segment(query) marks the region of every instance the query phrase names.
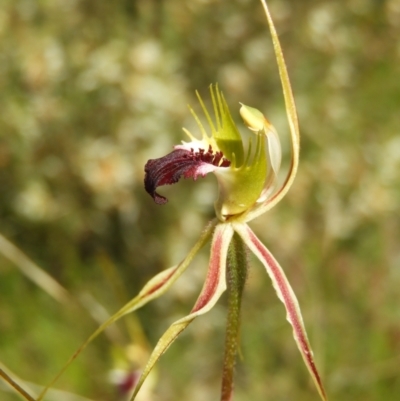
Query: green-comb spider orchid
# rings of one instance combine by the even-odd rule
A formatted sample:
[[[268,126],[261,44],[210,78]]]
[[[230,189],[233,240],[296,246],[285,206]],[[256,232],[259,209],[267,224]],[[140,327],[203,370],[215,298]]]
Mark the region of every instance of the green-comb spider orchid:
[[[212,172],[217,176],[219,187],[219,195],[215,205],[217,219],[210,224],[200,242],[212,236],[211,253],[207,277],[201,293],[190,315],[173,323],[159,341],[149,361],[135,390],[135,394],[158,359],[175,339],[196,317],[209,311],[227,288],[229,261],[228,251],[236,233],[236,240],[245,244],[258,258],[266,268],[279,298],[285,304],[288,320],[292,325],[295,339],[299,349],[323,399],[327,399],[312,356],[298,303],[282,269],[272,255],[251,230],[247,223],[271,208],[288,188],[297,165],[297,153],[292,158],[291,170],[284,184],[274,192],[281,160],[281,150],[278,135],[273,127],[260,111],[242,104],[240,113],[248,128],[254,132],[256,145],[251,147],[251,141],[245,154],[240,134],[234,123],[224,97],[217,87],[210,89],[215,118],[213,120],[199,95],[199,100],[209,125],[211,136],[206,130],[195,113],[191,110],[200,128],[202,139],[198,140],[185,130],[192,141],[175,146],[174,151],[161,158],[148,161],[145,167],[145,188],[157,204],[165,204],[167,200],[155,191],[158,186],[175,183],[182,177],[196,179]],[[164,286],[171,281],[175,281],[179,266],[165,277],[161,277],[153,283],[154,287]],[[224,384],[222,400],[231,400],[232,383],[230,383],[224,397]],[[298,152],[298,137],[292,137],[294,152]],[[191,253],[184,261],[185,268],[195,254]]]
[[[193,115],[199,125],[202,137],[199,141],[186,130],[191,141],[177,146],[169,155],[147,162],[145,169],[145,188],[158,204],[164,204],[167,199],[155,192],[158,186],[175,183],[183,176],[196,179],[210,172],[217,176],[219,187],[219,194],[215,204],[216,218],[208,225],[198,241],[181,263],[158,274],[149,281],[135,298],[130,301],[100,327],[77,351],[53,380],[42,392],[35,401],[41,401],[48,390],[83,349],[106,328],[123,316],[140,308],[150,301],[164,294],[186,269],[199,250],[211,239],[211,247],[209,267],[203,288],[190,314],[172,324],[157,343],[131,397],[133,401],[140,388],[157,361],[182,331],[197,317],[209,311],[216,303],[224,291],[228,288],[228,322],[222,384],[221,401],[233,400],[233,372],[238,340],[240,304],[246,273],[247,262],[244,251],[246,247],[257,256],[266,269],[279,298],[286,308],[287,319],[292,326],[296,343],[322,400],[328,400],[313,358],[297,299],[280,265],[252,231],[247,223],[269,210],[283,198],[291,186],[297,171],[299,159],[299,133],[297,115],[289,79],[278,37],[265,0],[261,0],[270,30],[281,81],[291,136],[292,157],[288,174],[282,185],[277,188],[277,174],[280,166],[281,156],[279,137],[273,127],[258,110],[242,105],[240,113],[245,123],[255,136],[245,153],[240,134],[234,123],[224,97],[217,87],[211,88],[214,117],[213,119],[199,96],[199,100],[209,126],[209,133],[192,110]]]
[[[247,223],[271,208],[285,195],[292,183],[298,167],[299,145],[299,135],[296,111],[289,80],[280,45],[266,4],[263,2],[271,32],[281,78],[291,133],[292,157],[290,168],[286,179],[280,188],[276,188],[277,175],[281,160],[281,151],[279,138],[275,130],[261,112],[256,109],[242,105],[240,113],[245,123],[255,136],[245,153],[240,133],[234,123],[224,97],[217,87],[211,89],[214,119],[210,115],[201,98],[197,95],[209,126],[209,134],[195,113],[191,110],[203,136],[199,140],[186,130],[191,142],[184,142],[167,155],[158,159],[149,160],[145,167],[145,189],[159,205],[168,201],[156,192],[157,187],[175,183],[182,177],[196,179],[212,172],[216,175],[219,186],[219,194],[215,204],[215,208],[217,219],[211,223],[196,246],[185,260],[179,266],[159,275],[143,295],[152,293],[152,288],[158,291],[161,287],[168,286],[177,278],[190,262],[198,248],[212,236],[211,253],[207,277],[201,293],[190,314],[172,324],[159,341],[154,350],[134,392],[134,397],[144,380],[156,362],[176,338],[196,317],[209,311],[228,287],[229,292],[236,292],[236,296],[239,300],[234,307],[239,315],[240,300],[246,273],[236,264],[234,253],[240,260],[240,246],[245,246],[253,252],[266,268],[279,298],[285,306],[288,320],[292,326],[295,340],[306,365],[323,400],[328,400],[313,358],[297,299],[281,267],[265,246],[260,242]],[[238,327],[234,327],[234,339],[230,339],[233,323],[229,326],[229,315],[228,322],[226,349],[233,344],[234,352],[225,351],[225,359],[221,400],[231,400],[233,395],[232,374],[237,343]],[[229,282],[232,277],[232,269],[236,269],[243,276],[236,281],[236,288],[229,288]],[[246,264],[245,257],[242,263]]]

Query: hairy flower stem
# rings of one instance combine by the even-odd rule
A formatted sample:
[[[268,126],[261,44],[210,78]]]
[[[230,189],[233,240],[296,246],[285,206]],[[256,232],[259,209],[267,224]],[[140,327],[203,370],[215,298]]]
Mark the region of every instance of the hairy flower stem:
[[[232,400],[233,392],[233,381],[235,362],[239,344],[240,322],[240,311],[242,295],[247,275],[247,259],[246,248],[241,238],[235,233],[233,237],[228,250],[227,267],[227,281],[228,309],[226,331],[224,361],[222,382],[221,401],[228,401]]]

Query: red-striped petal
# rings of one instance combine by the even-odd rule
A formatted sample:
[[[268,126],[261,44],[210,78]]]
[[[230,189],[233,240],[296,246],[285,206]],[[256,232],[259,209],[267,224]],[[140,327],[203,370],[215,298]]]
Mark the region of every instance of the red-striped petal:
[[[299,305],[296,297],[288,281],[284,272],[279,264],[270,252],[261,242],[247,225],[243,224],[238,224],[234,226],[235,231],[240,235],[245,243],[249,248],[259,259],[265,267],[279,298],[285,306],[287,314],[287,319],[292,326],[294,338],[300,352],[313,380],[322,399],[326,401],[327,397],[320,377],[315,364],[312,351],[308,340]]]

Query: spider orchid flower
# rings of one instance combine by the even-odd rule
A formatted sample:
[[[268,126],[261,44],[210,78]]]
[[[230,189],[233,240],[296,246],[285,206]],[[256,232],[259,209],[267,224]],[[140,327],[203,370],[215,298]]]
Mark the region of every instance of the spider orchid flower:
[[[237,296],[241,297],[246,272],[238,264],[246,265],[246,260],[238,261],[240,254],[236,257],[229,254],[240,249],[241,244],[255,254],[267,270],[279,298],[286,308],[287,319],[292,326],[295,340],[306,365],[323,400],[327,398],[313,358],[297,299],[281,267],[269,251],[261,242],[246,223],[268,210],[280,200],[286,192],[292,181],[297,168],[299,141],[296,120],[289,112],[289,120],[295,128],[292,137],[293,154],[290,171],[283,185],[277,189],[277,176],[281,161],[281,150],[279,138],[275,129],[260,111],[242,104],[240,110],[241,117],[254,136],[245,151],[241,137],[231,115],[224,97],[217,87],[210,88],[215,119],[212,119],[199,94],[197,95],[209,126],[210,136],[192,109],[190,109],[200,129],[202,136],[201,140],[196,139],[191,133],[184,129],[190,140],[174,147],[172,152],[161,158],[149,160],[145,167],[145,188],[157,204],[165,204],[168,200],[156,191],[159,186],[177,183],[181,177],[197,179],[211,172],[218,178],[219,194],[214,206],[217,218],[209,225],[199,242],[182,264],[159,276],[143,294],[149,294],[154,287],[158,292],[162,286],[170,285],[189,263],[196,252],[210,236],[212,236],[211,253],[207,276],[202,290],[195,305],[189,315],[173,323],[158,342],[135,390],[135,394],[155,363],[182,331],[197,317],[209,311],[215,304],[230,283],[235,280],[230,270],[235,269],[240,278],[236,278],[237,286]],[[222,400],[232,400],[232,374],[224,367],[224,373],[222,389]],[[226,354],[226,360],[232,359]]]
[[[268,11],[264,2],[265,9],[271,32],[281,77],[291,135],[292,157],[288,175],[282,186],[277,187],[277,177],[281,161],[281,150],[279,138],[274,128],[259,110],[245,105],[241,105],[240,114],[244,122],[253,133],[246,151],[239,131],[233,120],[226,101],[218,87],[210,88],[214,119],[210,114],[201,98],[197,95],[210,130],[205,128],[194,111],[190,109],[200,129],[202,139],[198,139],[185,129],[184,130],[190,140],[174,147],[172,152],[161,158],[149,160],[145,167],[145,188],[157,204],[165,204],[168,200],[156,191],[159,186],[174,184],[182,177],[196,179],[212,172],[218,180],[219,192],[215,205],[216,219],[209,224],[199,241],[184,260],[177,266],[160,273],[141,292],[143,302],[163,294],[186,268],[198,250],[211,238],[211,251],[208,271],[203,288],[190,314],[172,324],[160,339],[151,356],[134,391],[133,399],[156,362],[178,336],[195,318],[208,312],[216,303],[224,291],[228,288],[228,320],[221,400],[231,400],[233,396],[233,371],[238,339],[240,301],[246,274],[245,247],[252,251],[265,267],[279,298],[286,308],[287,319],[292,326],[295,341],[320,395],[323,400],[327,399],[311,350],[297,299],[281,267],[269,251],[256,236],[247,223],[264,213],[281,200],[291,186],[297,170],[299,154],[299,135],[296,111],[288,77],[279,42]]]
[[[48,389],[58,378],[77,355],[102,331],[123,316],[136,310],[165,293],[187,268],[196,254],[207,242],[211,241],[211,247],[208,271],[200,294],[189,315],[173,323],[162,336],[155,347],[136,385],[131,400],[133,400],[157,361],[179,335],[194,319],[211,310],[226,289],[228,294],[228,318],[223,371],[221,401],[233,400],[233,373],[239,337],[240,303],[246,275],[247,262],[246,249],[250,250],[263,264],[281,301],[286,309],[287,319],[292,327],[295,341],[322,400],[328,401],[314,360],[297,299],[280,265],[247,224],[276,205],[286,194],[293,182],[297,171],[299,158],[299,133],[296,110],[287,71],[278,37],[265,0],[261,0],[270,30],[281,81],[290,131],[292,157],[288,173],[282,185],[278,185],[277,178],[281,160],[281,151],[279,138],[274,128],[261,112],[245,105],[241,105],[240,114],[245,124],[253,133],[248,145],[245,149],[240,133],[233,120],[225,99],[217,87],[211,88],[214,119],[210,114],[201,98],[197,95],[208,124],[208,131],[191,108],[192,113],[200,129],[202,139],[197,139],[185,129],[190,141],[177,145],[172,152],[158,159],[149,160],[145,167],[145,188],[157,204],[165,204],[168,200],[157,192],[157,187],[175,183],[182,177],[196,179],[212,172],[218,180],[219,192],[215,205],[216,219],[210,222],[186,257],[177,265],[160,272],[145,285],[141,292],[100,327],[79,349],[37,399],[41,400]]]

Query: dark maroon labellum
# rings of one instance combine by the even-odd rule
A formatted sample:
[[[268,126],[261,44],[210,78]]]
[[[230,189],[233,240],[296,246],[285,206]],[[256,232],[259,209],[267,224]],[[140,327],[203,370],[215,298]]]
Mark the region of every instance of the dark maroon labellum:
[[[196,152],[193,150],[177,149],[161,158],[155,159],[150,159],[145,166],[145,174],[144,183],[146,191],[151,195],[157,204],[165,204],[168,200],[156,192],[157,187],[177,183],[182,176],[185,178],[192,178],[195,180],[200,176],[204,177],[208,172],[212,171],[217,167],[230,167],[230,161],[223,157],[223,152],[217,152],[214,155],[211,145],[206,153],[203,148]]]

